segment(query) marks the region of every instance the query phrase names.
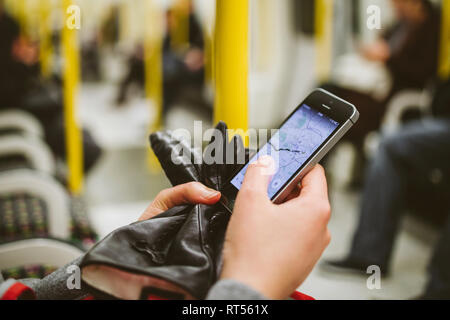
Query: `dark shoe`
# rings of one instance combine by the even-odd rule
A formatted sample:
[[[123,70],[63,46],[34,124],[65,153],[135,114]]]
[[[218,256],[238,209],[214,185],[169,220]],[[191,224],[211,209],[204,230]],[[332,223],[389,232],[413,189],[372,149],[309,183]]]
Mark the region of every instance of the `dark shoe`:
[[[350,257],[348,257],[342,260],[328,260],[321,264],[321,268],[325,271],[337,273],[354,273],[367,275],[372,272],[368,272],[368,267],[375,265],[380,267],[381,275],[383,276],[387,276],[389,272],[388,272],[387,268],[383,267],[376,263],[369,262],[364,260]]]

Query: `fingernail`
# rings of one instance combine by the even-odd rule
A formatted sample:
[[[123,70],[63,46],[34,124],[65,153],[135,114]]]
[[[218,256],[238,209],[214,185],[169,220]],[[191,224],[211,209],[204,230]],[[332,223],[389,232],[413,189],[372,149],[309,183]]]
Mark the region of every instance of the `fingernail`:
[[[219,193],[218,191],[205,187],[203,193],[203,197],[206,199],[211,199],[217,197]]]

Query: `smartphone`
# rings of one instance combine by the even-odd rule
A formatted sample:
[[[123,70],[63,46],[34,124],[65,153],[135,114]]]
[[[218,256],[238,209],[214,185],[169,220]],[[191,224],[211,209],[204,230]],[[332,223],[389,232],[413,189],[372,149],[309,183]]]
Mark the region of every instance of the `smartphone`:
[[[230,213],[233,211],[235,200],[243,182],[248,166],[263,156],[269,155],[274,158],[275,168],[273,176],[268,188],[268,197],[276,204],[283,203],[301,182],[302,178],[320,162],[323,158],[359,119],[359,113],[354,105],[322,89],[316,89],[301,103],[283,123],[266,144],[259,148],[247,164],[243,165],[224,186],[221,191],[222,195],[221,202]]]

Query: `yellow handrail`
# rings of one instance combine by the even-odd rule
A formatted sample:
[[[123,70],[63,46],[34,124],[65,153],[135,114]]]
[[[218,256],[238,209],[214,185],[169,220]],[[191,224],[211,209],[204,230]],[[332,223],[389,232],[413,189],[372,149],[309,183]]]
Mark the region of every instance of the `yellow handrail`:
[[[332,58],[333,26],[334,4],[334,0],[315,0],[315,17],[316,57],[316,70],[318,81],[324,81],[328,79],[331,70]]]
[[[214,66],[215,94],[215,106],[214,119],[216,122],[222,120],[226,122],[230,128],[238,131],[245,132],[248,130],[248,85],[249,63],[249,4],[248,0],[217,0],[216,6],[216,21],[214,45]]]
[[[73,0],[63,0],[64,22],[62,30],[62,50],[64,59],[63,74],[64,113],[66,140],[66,146],[67,162],[69,170],[68,182],[70,191],[76,195],[82,193],[83,183],[83,148],[81,131],[77,121],[77,100],[79,81],[80,77],[79,72],[79,55],[78,32],[76,29],[72,29],[67,26],[66,22],[69,16],[67,9],[73,4]]]
[[[150,126],[149,131],[154,132],[161,129],[162,125],[163,88],[162,52],[164,23],[162,10],[154,0],[147,0],[145,3],[145,12],[151,24],[146,24],[146,28],[144,34],[144,54],[145,76],[145,90],[147,99],[152,103],[154,114],[153,122]],[[153,152],[150,152],[148,161],[150,170],[155,173],[160,171],[159,163]]]
[[[440,53],[439,72],[438,70],[439,76],[443,79],[448,79],[450,76],[450,0],[442,0],[442,25]]]
[[[152,125],[151,131],[160,129],[162,122],[162,78],[162,47],[163,25],[162,12],[154,0],[147,0],[146,7],[147,16],[152,23],[147,25],[145,33],[144,46],[145,82],[145,87],[146,97],[151,100],[156,111],[155,121]]]

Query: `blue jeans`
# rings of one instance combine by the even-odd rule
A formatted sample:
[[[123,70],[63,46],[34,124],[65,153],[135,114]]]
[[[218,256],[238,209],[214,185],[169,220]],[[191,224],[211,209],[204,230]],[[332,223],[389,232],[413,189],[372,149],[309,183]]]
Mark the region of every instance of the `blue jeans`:
[[[429,174],[437,169],[443,174],[439,187],[450,190],[450,120],[429,120],[425,122],[416,122],[404,127],[396,134],[384,138],[371,164],[367,174],[362,201],[359,224],[353,239],[350,256],[387,269],[401,218],[411,199],[408,190],[412,187],[425,190],[432,185]],[[436,247],[433,258],[430,264],[430,279],[427,289],[428,295],[445,296],[450,297],[450,218],[443,229],[443,235]],[[424,191],[422,202],[430,201]],[[441,201],[450,201],[449,196]]]

